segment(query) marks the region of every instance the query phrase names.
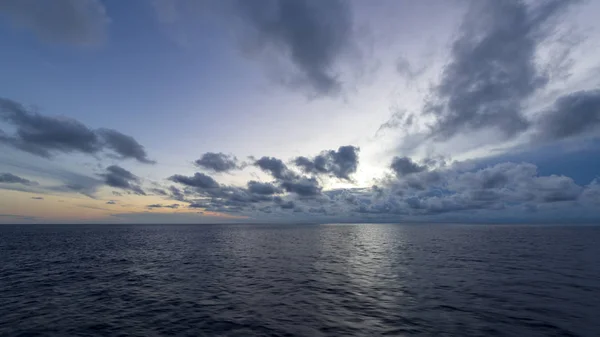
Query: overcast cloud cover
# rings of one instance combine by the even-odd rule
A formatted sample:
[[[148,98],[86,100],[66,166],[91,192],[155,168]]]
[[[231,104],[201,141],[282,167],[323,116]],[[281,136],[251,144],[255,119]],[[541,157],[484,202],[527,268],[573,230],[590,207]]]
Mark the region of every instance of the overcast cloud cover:
[[[8,51],[2,55],[0,93],[0,222],[191,222],[473,222],[598,223],[600,217],[600,26],[592,13],[600,12],[600,4],[594,1],[567,0],[393,1],[293,0],[221,1],[163,0],[127,2],[52,0],[41,6],[35,1],[0,0],[0,42]]]

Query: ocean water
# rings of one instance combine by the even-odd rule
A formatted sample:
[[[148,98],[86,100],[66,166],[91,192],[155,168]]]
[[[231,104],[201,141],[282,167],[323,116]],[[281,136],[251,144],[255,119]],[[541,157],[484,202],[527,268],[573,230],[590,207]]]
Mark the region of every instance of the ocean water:
[[[189,225],[0,226],[0,336],[420,336],[600,336],[600,227],[566,226],[562,227],[465,225],[364,225]]]

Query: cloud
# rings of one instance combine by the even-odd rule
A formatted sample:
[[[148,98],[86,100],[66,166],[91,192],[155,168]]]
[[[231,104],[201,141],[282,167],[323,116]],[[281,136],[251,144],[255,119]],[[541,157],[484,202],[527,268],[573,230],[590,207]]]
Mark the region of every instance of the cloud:
[[[0,222],[3,222],[3,220],[7,220],[11,221],[15,220],[20,221],[33,221],[40,220],[36,217],[32,216],[28,216],[11,214],[0,214]]]
[[[106,204],[113,205],[117,204],[117,202],[113,200],[109,200],[111,201],[106,202]]]
[[[253,164],[264,171],[271,174],[285,191],[295,193],[301,196],[307,197],[319,195],[323,189],[319,185],[318,181],[314,178],[303,177],[295,173],[288,168],[282,160],[272,157],[262,157]]]
[[[169,189],[171,199],[172,197],[174,200],[183,201],[181,202],[186,201],[184,193],[178,188],[174,186],[170,186]]]
[[[271,183],[265,183],[254,181],[249,181],[247,184],[249,192],[254,194],[263,195],[269,195],[278,194],[282,192],[281,189]]]
[[[0,107],[1,117],[18,128],[14,137],[3,137],[3,141],[15,147],[28,152],[45,157],[51,157],[51,151],[68,152],[72,152],[76,151],[91,154],[98,152],[100,148],[97,135],[91,129],[74,119],[49,117],[27,110],[20,104],[10,100],[4,99],[0,99]]]
[[[136,141],[133,137],[123,134],[115,130],[102,128],[102,129],[97,130],[97,134],[104,140],[105,147],[110,149],[119,154],[121,158],[133,158],[143,163],[153,164],[157,162],[149,159],[143,146]]]
[[[400,75],[404,77],[409,81],[413,81],[419,77],[428,69],[425,65],[415,69],[414,65],[412,65],[405,57],[401,56],[396,60],[396,70]]]
[[[167,205],[159,204],[155,204],[147,205],[146,207],[150,209],[159,208],[166,208],[177,209],[182,205],[175,203],[173,204]]]
[[[109,186],[131,191],[139,195],[146,195],[146,194],[137,183],[139,183],[139,178],[137,177],[129,171],[116,165],[112,165],[106,168],[106,173],[100,174],[100,176],[104,177],[104,182]]]
[[[358,165],[358,153],[360,149],[358,147],[350,146],[342,146],[336,151],[332,150],[324,151],[322,153],[311,159],[301,156],[294,159],[295,165],[302,169],[303,172],[309,174],[327,174],[345,180],[351,180],[350,175],[356,172]]]
[[[313,197],[319,195],[323,189],[319,185],[318,181],[314,178],[300,178],[288,181],[282,181],[281,186],[288,192],[292,192],[304,197]]]
[[[0,132],[0,142],[26,152],[46,158],[51,158],[57,153],[68,153],[77,152],[92,155],[104,150],[111,150],[118,154],[120,158],[132,158],[144,163],[154,163],[147,156],[143,147],[131,137],[114,130],[106,129],[93,130],[76,120],[65,117],[49,117],[27,109],[21,104],[11,100],[0,98],[0,118],[16,127],[16,133],[10,136]]]
[[[39,185],[39,183],[23,178],[20,177],[10,173],[0,173],[0,183],[7,183],[11,184],[16,183],[31,186]]]
[[[336,0],[321,1],[317,0],[298,0],[294,1],[278,0],[262,0],[249,2],[242,0],[236,0],[237,9],[240,16],[247,25],[245,31],[255,35],[255,49],[274,51],[283,58],[290,61],[295,67],[298,73],[295,81],[301,83],[313,93],[320,95],[334,95],[340,92],[343,84],[339,79],[335,69],[339,61],[352,46],[353,38],[353,24],[350,4],[346,1]]]
[[[296,204],[291,200],[284,200],[284,199],[280,197],[276,197],[273,201],[275,202],[275,204],[279,205],[280,208],[285,210],[294,209],[296,208]]]
[[[149,189],[149,191],[157,195],[167,196],[169,194],[164,189],[158,188],[153,188]]]
[[[233,156],[227,155],[223,153],[216,153],[208,152],[203,154],[201,158],[195,161],[195,164],[200,167],[219,173],[222,172],[227,172],[241,168],[238,164],[237,158]]]
[[[600,125],[600,89],[585,91],[578,91],[559,97],[548,111],[544,111],[539,118],[535,135],[536,140],[545,141],[550,141],[564,139],[584,134],[588,134],[598,130]]]
[[[288,168],[282,160],[272,157],[267,157],[265,156],[255,161],[254,165],[258,167],[262,170],[272,175],[275,179],[284,180],[294,179],[298,176]]]
[[[15,170],[29,176],[37,177],[46,180],[56,180],[60,183],[57,185],[40,184],[33,182],[24,189],[19,189],[27,192],[36,193],[49,193],[53,192],[68,193],[75,192],[93,198],[99,187],[104,184],[102,180],[83,174],[73,171],[57,162],[48,162],[44,160],[31,160],[23,161],[19,160],[20,156],[12,151],[0,151],[0,162],[2,166],[10,167],[10,170]],[[10,189],[17,189],[12,187]]]
[[[431,93],[432,97],[425,107],[425,112],[435,117],[435,121],[431,127],[431,136],[440,141],[448,139],[459,133],[491,128],[499,130],[505,137],[510,138],[530,128],[530,123],[522,113],[523,105],[536,91],[546,86],[549,80],[547,75],[536,63],[537,47],[553,32],[549,23],[560,16],[568,6],[579,1],[563,0],[544,1],[528,6],[525,1],[515,0],[502,1],[486,0],[484,1],[472,1],[461,28],[459,37],[453,42],[451,49],[451,61],[446,65],[440,82]]]
[[[37,200],[44,200],[44,198],[39,196],[35,196],[37,197],[33,197],[30,199]]]
[[[47,1],[25,0],[1,0],[0,5],[0,14],[10,18],[16,26],[26,28],[32,31],[42,39],[48,41],[84,46],[101,44],[105,41],[110,20],[107,15],[104,5],[98,0],[59,0]]]
[[[179,183],[186,186],[193,187],[199,189],[207,189],[218,188],[219,184],[211,177],[205,174],[201,173],[196,173],[191,177],[180,175],[174,175],[169,178],[171,181]]]
[[[426,170],[428,168],[425,166],[419,165],[407,157],[394,157],[390,166],[397,176],[401,177],[402,176],[406,176],[415,173],[421,172]]]

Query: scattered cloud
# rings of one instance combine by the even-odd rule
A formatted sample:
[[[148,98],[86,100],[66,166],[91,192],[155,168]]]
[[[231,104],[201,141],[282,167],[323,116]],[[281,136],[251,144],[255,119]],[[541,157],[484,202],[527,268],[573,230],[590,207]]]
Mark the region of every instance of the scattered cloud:
[[[50,2],[30,0],[1,0],[0,5],[0,14],[8,18],[17,26],[29,29],[45,41],[63,43],[82,46],[97,45],[103,43],[107,37],[107,29],[110,22],[103,4],[101,0],[54,0]]]
[[[515,139],[525,151],[576,138],[597,139],[600,128],[600,89],[553,88],[553,68],[540,58],[540,51],[556,33],[562,17],[577,0],[519,1],[470,1],[439,78],[425,92],[420,114],[408,111],[413,102],[394,108],[392,118],[381,126],[376,134],[389,129],[421,130],[404,138],[402,147],[407,149],[425,144],[423,153],[399,152],[391,159],[382,157],[389,165],[383,175],[360,187],[355,180],[358,172],[370,175],[369,167],[359,171],[359,154],[368,157],[368,146],[348,146],[295,156],[287,161],[271,156],[252,157],[247,164],[232,154],[207,152],[194,162],[199,172],[192,174],[166,174],[168,183],[150,183],[143,189],[144,180],[118,165],[86,166],[97,174],[92,176],[51,168],[13,170],[6,169],[45,184],[8,173],[0,173],[0,184],[14,190],[44,195],[49,191],[79,193],[95,199],[100,186],[108,186],[121,190],[112,192],[113,196],[154,194],[166,201],[146,205],[144,214],[114,214],[113,218],[154,220],[153,215],[173,214],[190,223],[200,218],[263,221],[281,221],[285,219],[316,221],[412,221],[416,219],[447,221],[452,220],[501,220],[533,217],[571,219],[591,214],[600,206],[600,186],[593,160],[586,161],[587,179],[549,170],[521,155],[520,160],[506,159],[516,148],[498,149],[498,156],[448,163],[449,157],[436,156],[441,143],[464,135],[500,134],[502,142]],[[284,65],[280,80],[285,85],[308,92],[310,96],[336,96],[347,88],[342,64],[356,49],[356,30],[351,2],[340,0],[259,0],[253,1],[229,0],[248,35],[242,40],[255,56],[265,57],[270,66]],[[122,160],[132,159],[142,164],[155,164],[141,144],[133,137],[112,129],[91,127],[71,118],[44,115],[13,100],[0,98],[0,121],[7,132],[0,130],[0,145],[39,157],[51,159],[64,153]],[[0,0],[0,13],[46,40],[81,45],[97,44],[103,39],[109,20],[99,0],[56,0],[51,10],[30,0]],[[404,57],[395,59],[393,54],[389,60],[404,78],[414,80],[427,72]],[[162,23],[172,24],[183,14],[174,2],[154,0]],[[223,174],[246,168],[253,179],[240,181]],[[569,52],[553,57],[548,62],[562,62],[560,72],[567,72]],[[542,91],[548,105],[543,108],[537,106]],[[117,201],[99,196],[100,203],[116,205]],[[48,177],[59,181],[58,186],[45,186]],[[32,220],[23,216],[4,214],[4,218]],[[350,183],[357,187],[339,188],[322,186],[345,186]],[[100,207],[80,206],[111,212]],[[156,209],[175,210],[167,212],[151,211]]]

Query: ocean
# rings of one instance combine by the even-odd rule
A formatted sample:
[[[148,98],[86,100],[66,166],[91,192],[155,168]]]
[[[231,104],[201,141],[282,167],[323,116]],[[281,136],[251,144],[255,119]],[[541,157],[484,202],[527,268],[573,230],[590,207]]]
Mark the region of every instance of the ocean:
[[[0,225],[0,336],[591,336],[600,336],[600,227],[591,226],[330,224],[324,225]]]

